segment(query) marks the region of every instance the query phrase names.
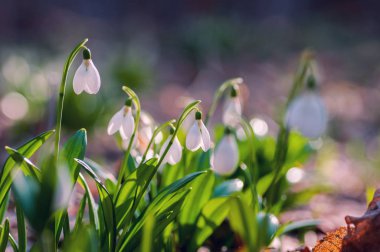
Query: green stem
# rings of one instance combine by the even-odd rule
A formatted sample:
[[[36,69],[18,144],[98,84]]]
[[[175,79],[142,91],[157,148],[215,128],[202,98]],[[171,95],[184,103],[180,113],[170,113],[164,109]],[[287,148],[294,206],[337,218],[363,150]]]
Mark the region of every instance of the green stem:
[[[209,110],[205,118],[204,122],[207,127],[207,123],[208,125],[209,120],[213,115],[219,102],[219,101],[226,89],[235,85],[241,84],[243,82],[242,78],[235,78],[226,81],[222,84],[216,92],[213,98],[213,100]]]
[[[288,147],[289,135],[289,130],[284,124],[282,119],[284,115],[284,111],[283,111],[280,122],[279,121],[280,128],[279,132],[277,136],[277,140],[273,162],[273,169],[275,173],[269,187],[268,202],[270,208],[272,203],[274,191],[274,186],[278,179],[286,159]],[[310,63],[313,58],[313,54],[309,51],[305,51],[302,55],[295,77],[295,78],[286,103],[285,108],[286,109],[300,91],[303,88],[308,68],[310,67]]]
[[[120,188],[119,187],[123,181],[124,177],[126,176],[127,168],[128,156],[129,158],[130,153],[138,127],[140,118],[141,108],[140,100],[136,94],[133,90],[126,86],[123,86],[122,88],[124,92],[125,92],[129,95],[133,102],[136,110],[135,125],[135,127],[126,151],[125,152],[124,157],[121,168],[119,174],[116,188]]]
[[[242,127],[247,138],[250,150],[249,161],[248,165],[250,173],[250,177],[248,177],[252,194],[253,194],[253,198],[254,202],[253,203],[254,209],[255,207],[258,212],[259,208],[259,199],[256,186],[257,179],[255,167],[257,167],[256,153],[254,151],[254,141],[255,135],[253,130],[250,124],[242,117],[240,121],[240,123]]]
[[[151,145],[152,145],[156,136],[164,129],[168,126],[176,122],[175,121],[174,119],[169,121],[168,121],[162,124],[154,130],[153,134],[144,153],[142,157],[141,164],[143,164],[146,158],[146,157]]]
[[[88,39],[86,38],[74,48],[67,59],[63,68],[63,72],[61,80],[58,99],[56,125],[55,134],[54,155],[54,161],[56,166],[57,166],[59,151],[59,147],[61,132],[62,116],[64,99],[66,83],[67,83],[67,78],[69,69],[76,56],[80,50],[87,43]]]
[[[299,92],[302,88],[303,87],[306,76],[307,70],[309,69],[311,61],[313,60],[313,53],[307,50],[302,53],[299,65],[297,69],[293,84],[288,96],[287,102],[286,103],[285,108],[287,108],[294,98]]]

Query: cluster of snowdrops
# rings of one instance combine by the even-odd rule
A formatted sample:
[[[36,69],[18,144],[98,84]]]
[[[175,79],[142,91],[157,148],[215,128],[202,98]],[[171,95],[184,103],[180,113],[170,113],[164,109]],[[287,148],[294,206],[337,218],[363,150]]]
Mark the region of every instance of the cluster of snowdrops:
[[[179,251],[195,251],[201,247],[212,250],[221,248],[234,249],[245,247],[249,251],[259,251],[264,248],[281,246],[281,236],[288,232],[313,227],[318,223],[312,220],[280,224],[276,216],[294,205],[290,191],[291,184],[286,181],[286,172],[296,164],[304,162],[313,151],[307,137],[315,139],[323,135],[327,125],[327,114],[318,92],[313,72],[313,56],[309,51],[302,55],[285,108],[279,121],[277,138],[256,136],[249,121],[243,116],[239,87],[244,81],[240,78],[231,79],[222,84],[215,94],[212,104],[207,112],[200,110],[198,99],[189,103],[177,119],[170,120],[159,125],[143,110],[135,92],[127,86],[122,87],[126,95],[124,106],[110,118],[107,130],[108,135],[117,135],[122,147],[123,161],[116,177],[108,170],[86,156],[87,138],[85,129],[79,130],[61,146],[61,131],[63,104],[71,64],[79,53],[83,52],[83,61],[74,74],[73,89],[76,94],[97,94],[101,87],[101,79],[84,40],[73,49],[64,66],[57,104],[56,129],[41,134],[16,149],[6,147],[9,157],[3,167],[0,179],[0,216],[2,221],[8,208],[16,208],[17,240],[11,229],[7,217],[1,226],[0,251],[4,251],[9,244],[15,251]],[[41,147],[48,144],[50,136],[55,136],[53,152],[45,155],[40,164],[34,164],[30,157]],[[215,127],[212,135],[208,123],[223,97],[225,101],[223,112],[223,122]],[[77,188],[83,188],[76,216],[69,216],[68,211],[70,199]],[[183,126],[185,120],[193,120],[191,128],[185,130]],[[239,129],[244,132],[245,138],[237,138],[236,133]],[[89,180],[96,185],[97,193],[90,189]],[[220,240],[215,238],[216,233],[224,239]]]

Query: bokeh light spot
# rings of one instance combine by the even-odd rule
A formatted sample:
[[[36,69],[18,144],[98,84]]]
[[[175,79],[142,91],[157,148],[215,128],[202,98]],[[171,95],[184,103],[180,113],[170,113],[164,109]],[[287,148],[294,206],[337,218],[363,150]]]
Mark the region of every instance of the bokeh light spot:
[[[2,113],[7,117],[12,120],[19,120],[21,119],[27,114],[28,110],[28,102],[24,96],[16,92],[12,92],[7,94],[7,95],[3,97],[0,104]]]
[[[289,169],[286,175],[287,180],[291,183],[297,183],[301,181],[304,176],[304,171],[301,169],[297,167],[292,167],[294,168]]]
[[[253,118],[250,122],[251,125],[256,135],[261,136],[265,136],[268,132],[268,124],[263,120],[259,118]]]

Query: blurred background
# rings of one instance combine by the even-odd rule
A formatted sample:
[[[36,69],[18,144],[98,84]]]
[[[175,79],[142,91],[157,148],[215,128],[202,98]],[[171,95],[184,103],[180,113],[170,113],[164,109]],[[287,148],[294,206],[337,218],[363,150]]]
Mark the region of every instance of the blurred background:
[[[344,215],[361,215],[366,208],[366,190],[379,186],[380,164],[379,151],[380,97],[380,20],[378,16],[379,2],[367,0],[326,1],[308,0],[302,1],[246,0],[236,1],[216,0],[120,1],[48,0],[26,1],[1,0],[0,17],[0,146],[9,145],[15,148],[27,138],[54,127],[56,95],[64,62],[73,47],[84,38],[89,37],[88,47],[92,50],[93,60],[101,75],[102,87],[97,97],[84,94],[75,97],[71,85],[74,72],[81,62],[81,57],[77,58],[72,67],[67,88],[64,113],[64,131],[69,134],[84,126],[89,132],[89,155],[95,159],[97,154],[104,154],[112,162],[122,156],[115,140],[106,135],[106,126],[113,113],[123,105],[125,97],[120,86],[127,84],[135,90],[142,99],[142,106],[159,122],[176,117],[186,101],[193,98],[201,99],[205,110],[209,107],[213,93],[224,80],[243,76],[245,83],[242,93],[244,98],[244,115],[261,120],[251,121],[258,135],[275,134],[277,116],[286,98],[300,54],[306,48],[312,49],[316,54],[318,79],[320,90],[330,114],[329,130],[326,137],[313,142],[318,152],[301,171],[289,175],[290,180],[306,188],[313,183],[323,184],[328,190],[312,197],[308,205],[284,214],[283,220],[314,218],[322,219],[321,230],[327,231],[344,224]],[[220,113],[216,114],[213,123],[220,122]],[[0,161],[4,161],[6,152],[1,150]],[[289,238],[289,247],[298,245]],[[309,243],[317,238],[310,233]]]

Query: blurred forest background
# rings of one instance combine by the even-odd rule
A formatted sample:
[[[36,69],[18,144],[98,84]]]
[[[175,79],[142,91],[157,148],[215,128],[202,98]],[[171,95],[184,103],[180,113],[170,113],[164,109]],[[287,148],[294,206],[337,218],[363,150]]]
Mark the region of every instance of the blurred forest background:
[[[94,63],[98,67],[102,80],[102,88],[98,96],[74,96],[71,85],[73,70],[69,79],[64,114],[64,127],[67,132],[83,127],[89,130],[89,154],[105,153],[111,161],[121,156],[112,137],[106,136],[106,126],[113,113],[123,104],[125,97],[120,88],[127,83],[142,97],[142,106],[159,122],[177,116],[184,102],[192,98],[203,99],[203,108],[208,109],[213,93],[224,80],[235,77],[243,77],[246,85],[243,90],[245,116],[263,118],[269,129],[261,133],[275,135],[277,115],[289,89],[299,56],[305,48],[313,49],[318,63],[318,82],[330,115],[329,132],[325,138],[313,142],[319,152],[303,170],[302,177],[294,182],[302,188],[321,183],[328,189],[312,198],[310,204],[292,212],[282,218],[322,218],[321,229],[328,230],[343,224],[345,214],[360,215],[365,211],[365,192],[369,188],[378,186],[380,177],[379,138],[380,110],[380,21],[379,16],[380,2],[367,0],[326,1],[308,0],[303,1],[245,0],[238,1],[216,0],[121,1],[48,0],[26,1],[1,0],[0,15],[0,146],[9,145],[15,147],[28,137],[53,127],[57,91],[65,58],[73,47],[84,38],[88,37]],[[79,56],[71,69],[77,68],[81,61]],[[0,161],[5,160],[5,152],[1,150]]]

